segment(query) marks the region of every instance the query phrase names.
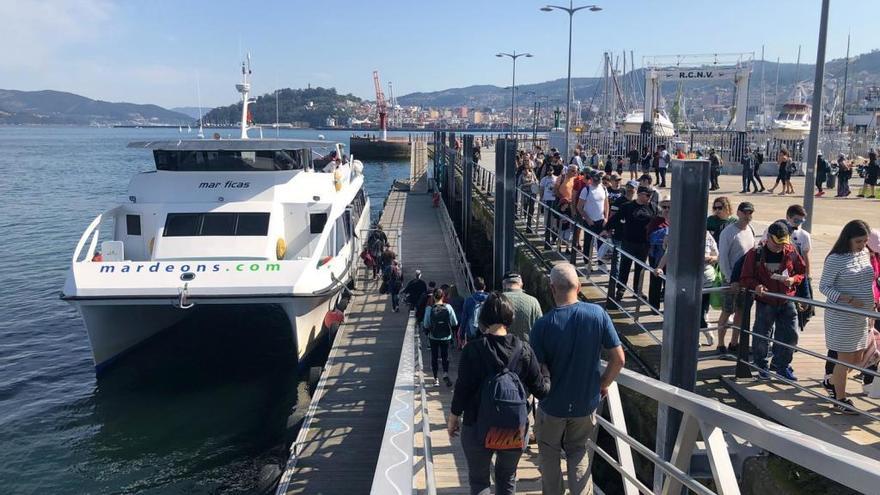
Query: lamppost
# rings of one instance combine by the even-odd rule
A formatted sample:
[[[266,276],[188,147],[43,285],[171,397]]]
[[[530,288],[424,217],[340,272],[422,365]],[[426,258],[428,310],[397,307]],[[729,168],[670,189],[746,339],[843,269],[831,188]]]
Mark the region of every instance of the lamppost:
[[[570,18],[568,52],[568,72],[567,81],[566,114],[565,145],[564,160],[567,161],[570,150],[569,143],[571,112],[571,67],[572,45],[572,35],[573,15],[577,12],[584,9],[588,9],[592,12],[602,11],[601,7],[594,5],[589,5],[577,7],[573,7],[573,0],[570,0],[570,6],[566,7],[554,5],[546,5],[539,10],[546,12],[554,10],[560,10],[568,13]]]
[[[509,57],[513,63],[512,85],[511,89],[512,93],[511,100],[511,137],[515,137],[515,131],[516,127],[515,118],[515,84],[516,62],[517,58],[522,57],[530,58],[533,56],[529,53],[522,53],[518,54],[514,50],[512,54],[501,52],[496,54],[496,57]]]
[[[822,83],[824,76],[824,71],[829,9],[829,0],[823,0],[821,7],[819,36],[818,40],[817,59],[815,71],[811,121],[808,145],[806,167],[806,178],[804,190],[804,205],[807,215],[804,227],[807,231],[811,230],[814,203],[813,190],[817,160],[818,146],[818,137],[821,124],[822,92]]]

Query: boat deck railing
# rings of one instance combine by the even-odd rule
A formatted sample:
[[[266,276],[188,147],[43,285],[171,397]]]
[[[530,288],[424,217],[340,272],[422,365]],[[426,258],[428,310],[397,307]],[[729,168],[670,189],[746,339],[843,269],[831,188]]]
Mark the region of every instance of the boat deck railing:
[[[75,248],[71,261],[73,263],[86,262],[91,260],[91,254],[95,252],[100,238],[101,231],[100,227],[105,218],[113,218],[117,212],[121,207],[117,206],[98,215],[89,225],[83,233]],[[88,241],[89,246],[84,255],[82,251]]]

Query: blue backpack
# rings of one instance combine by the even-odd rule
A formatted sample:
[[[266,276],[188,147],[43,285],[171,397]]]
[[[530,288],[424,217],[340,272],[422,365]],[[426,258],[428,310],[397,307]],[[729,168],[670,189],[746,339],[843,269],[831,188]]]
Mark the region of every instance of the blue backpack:
[[[650,258],[656,262],[658,262],[665,252],[664,247],[664,242],[668,234],[668,226],[654,230],[648,235],[649,246],[650,244],[649,253]]]
[[[527,394],[517,372],[524,349],[522,342],[517,339],[515,348],[507,365],[498,370],[490,370],[489,376],[481,385],[476,428],[477,437],[488,450],[524,450],[526,446],[526,435],[528,424]],[[485,363],[497,363],[497,359],[489,347],[488,342],[483,339],[478,345]]]
[[[467,337],[470,339],[476,338],[480,334],[479,327],[479,320],[480,312],[482,305],[485,300],[479,301],[475,299],[474,301],[475,303],[472,312],[468,321],[468,328],[465,329],[467,333]]]

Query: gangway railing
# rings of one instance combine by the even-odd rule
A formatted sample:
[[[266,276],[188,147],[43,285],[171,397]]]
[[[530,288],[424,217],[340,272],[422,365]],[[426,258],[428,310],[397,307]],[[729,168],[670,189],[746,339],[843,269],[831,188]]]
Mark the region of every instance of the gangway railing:
[[[447,238],[451,237],[454,246],[456,259],[452,261],[459,271],[459,275],[466,285],[468,294],[474,293],[473,277],[470,265],[465,252],[456,233],[451,217],[446,207],[444,202],[441,201],[439,207],[440,211],[439,213],[443,230]]]
[[[762,339],[775,346],[780,346],[829,363],[845,366],[859,372],[864,376],[872,376],[878,383],[871,386],[880,386],[880,374],[877,370],[863,367],[857,364],[850,363],[795,345],[781,341],[773,337],[754,332],[752,328],[751,308],[754,304],[755,291],[743,289],[728,289],[739,290],[745,293],[742,310],[743,317],[741,325],[727,325],[732,329],[740,332],[740,341],[738,345],[736,380],[751,379],[753,370],[757,372],[764,371],[772,378],[820,400],[847,410],[872,421],[880,422],[880,416],[874,413],[856,408],[833,397],[804,386],[783,376],[771,369],[763,370],[751,361],[749,339]],[[864,317],[873,320],[880,320],[880,313],[876,312],[823,301],[769,292],[763,292],[765,297],[791,302],[798,305],[818,307],[825,309]],[[873,338],[869,332],[868,339]]]
[[[597,424],[614,438],[618,453],[616,458],[596,444],[596,430],[588,444],[589,452],[598,454],[610,464],[621,476],[626,494],[678,494],[684,486],[696,493],[707,495],[718,493],[726,495],[740,493],[727,445],[736,437],[808,469],[840,484],[863,493],[875,493],[880,485],[880,461],[856,453],[726,405],[716,400],[703,397],[624,368],[609,390],[605,402],[609,418],[597,417]],[[670,462],[662,459],[651,449],[629,434],[620,402],[620,387],[654,400],[661,405],[681,411],[683,417]],[[701,445],[706,451],[716,491],[711,490],[688,473],[692,455]],[[634,452],[666,474],[662,488],[654,487],[654,491],[638,479],[633,462]]]

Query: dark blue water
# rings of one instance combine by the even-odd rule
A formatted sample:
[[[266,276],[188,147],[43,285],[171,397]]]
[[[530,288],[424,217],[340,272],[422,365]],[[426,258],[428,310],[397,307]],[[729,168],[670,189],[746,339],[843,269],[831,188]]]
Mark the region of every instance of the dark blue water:
[[[124,195],[131,175],[153,168],[150,153],[124,147],[129,141],[180,137],[176,129],[124,129],[45,127],[0,127],[0,493],[42,493],[65,494],[102,493],[255,493],[271,489],[273,468],[282,466],[309,398],[306,384],[297,375],[295,361],[277,344],[289,338],[272,323],[276,315],[264,311],[257,314],[215,314],[197,318],[164,334],[97,379],[84,326],[74,309],[58,298],[75,244],[90,221]],[[366,163],[365,177],[374,208],[379,208],[392,180],[408,176],[408,162]],[[316,138],[318,131],[281,131],[281,137]],[[321,131],[329,139],[347,142],[349,133]]]

